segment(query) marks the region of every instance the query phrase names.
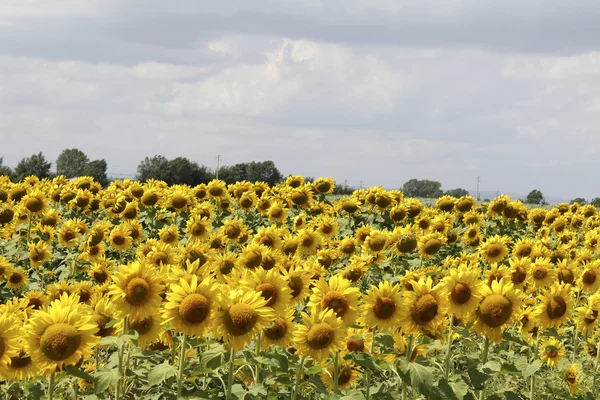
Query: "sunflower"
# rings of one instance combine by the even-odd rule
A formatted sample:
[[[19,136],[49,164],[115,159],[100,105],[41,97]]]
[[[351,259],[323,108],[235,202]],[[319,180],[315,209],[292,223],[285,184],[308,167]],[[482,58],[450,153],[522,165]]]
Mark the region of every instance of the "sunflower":
[[[359,281],[368,271],[370,266],[377,263],[377,260],[373,260],[373,257],[378,257],[378,255],[371,256],[353,256],[348,263],[340,273],[344,278],[349,280],[354,283]]]
[[[158,242],[150,251],[145,257],[145,261],[154,266],[158,268],[164,265],[175,265],[179,263],[179,260],[177,256],[177,253],[174,247],[163,242]]]
[[[562,358],[564,357],[565,353],[564,347],[560,341],[553,337],[546,339],[542,339],[538,352],[542,361],[550,367],[555,367]]]
[[[105,253],[106,247],[104,243],[100,243],[92,246],[84,242],[81,246],[81,252],[78,258],[79,259],[91,261],[96,261],[100,259]]]
[[[79,302],[84,303],[90,305],[91,303],[92,297],[95,292],[95,286],[93,286],[93,283],[84,281],[75,283],[72,287],[73,293],[79,296]]]
[[[13,315],[5,313],[0,316],[0,342],[3,346],[0,346],[0,376],[7,376],[7,365],[10,361],[11,357],[16,357],[19,353],[20,347],[19,345],[22,334],[20,326],[22,325],[22,321],[19,320]]]
[[[302,313],[303,324],[298,324],[294,334],[294,342],[298,353],[303,356],[308,356],[318,362],[324,362],[333,353],[343,348],[345,335],[343,322],[335,314],[331,309],[319,311],[313,309],[312,314]]]
[[[575,311],[574,321],[575,321],[577,325],[577,329],[581,331],[585,336],[591,336],[594,330],[597,325],[598,319],[598,306],[593,304],[593,300],[589,299],[587,305],[581,306],[576,308]]]
[[[337,209],[344,212],[348,214],[356,214],[360,212],[361,210],[361,203],[359,203],[356,199],[350,198],[346,198],[344,199],[340,199],[336,205],[336,209]]]
[[[360,320],[361,324],[371,327],[376,327],[383,330],[391,330],[398,325],[401,317],[402,295],[400,292],[400,285],[396,284],[392,286],[388,281],[382,281],[378,286],[372,285],[370,289],[367,293],[363,301],[362,311]]]
[[[179,241],[180,237],[180,233],[178,227],[175,225],[166,225],[158,231],[158,234],[161,242],[173,245]]]
[[[57,231],[57,235],[60,243],[64,246],[68,248],[73,247],[77,245],[77,240],[81,235],[80,231],[74,224],[65,222],[65,224]]]
[[[124,225],[119,225],[112,230],[108,240],[111,248],[121,251],[126,251],[131,247],[133,243],[133,239],[130,234],[132,232]]]
[[[63,294],[72,295],[74,288],[70,283],[66,281],[58,281],[53,284],[46,286],[46,290],[49,302],[60,299]]]
[[[491,287],[485,285],[481,287],[481,292],[482,298],[475,312],[476,318],[474,328],[476,331],[487,336],[493,343],[500,343],[503,330],[517,318],[522,302],[522,292],[518,290],[514,289],[514,285],[510,282],[504,281],[493,281]]]
[[[317,233],[313,231],[307,229],[303,229],[297,232],[296,238],[298,245],[298,249],[301,254],[308,255],[312,255],[316,253],[322,242],[322,237]]]
[[[437,232],[433,232],[428,234],[423,235],[418,241],[419,253],[423,259],[428,260],[433,256],[438,253],[442,246],[446,242],[446,238],[441,234]]]
[[[530,257],[535,243],[535,239],[531,238],[521,238],[515,241],[512,253],[514,257],[520,258],[525,257]]]
[[[338,364],[338,389],[342,391],[356,384],[356,382],[362,377],[362,372],[360,368],[354,364],[353,364],[351,360],[347,360],[341,359]],[[326,373],[321,374],[323,382],[329,389],[331,392],[333,389],[334,365],[332,361],[328,365]]]
[[[313,279],[312,280],[313,273],[309,270],[294,266],[291,268],[284,274],[291,292],[291,305],[296,305],[304,301],[310,294],[310,289]]]
[[[155,313],[145,317],[139,318],[131,318],[127,320],[127,329],[137,331],[138,335],[138,339],[137,339],[139,347],[146,350],[151,344],[159,340],[160,334],[162,333],[163,329],[161,325],[161,318],[159,313]],[[119,328],[117,330],[117,334],[121,333]]]
[[[212,272],[217,278],[218,282],[223,282],[225,277],[231,273],[235,268],[237,261],[238,257],[236,253],[230,252],[224,252],[226,253],[217,254],[212,261],[211,266]]]
[[[388,245],[389,234],[390,233],[378,230],[372,230],[366,238],[363,247],[366,251],[376,253],[380,252],[386,249],[387,243]]]
[[[504,236],[502,237],[495,235],[496,236],[488,237],[486,240],[480,247],[480,253],[483,258],[490,264],[498,263],[504,260],[504,258],[508,255],[509,251],[508,247],[511,241],[509,237]]]
[[[261,293],[261,295],[267,302],[267,306],[273,308],[278,315],[282,314],[291,302],[292,298],[292,292],[285,278],[278,270],[274,269],[267,271],[260,267],[247,274],[241,284],[251,290]]]
[[[47,297],[43,292],[39,291],[29,291],[23,294],[23,298],[21,300],[22,308],[27,311],[31,310],[32,311],[38,310],[43,308],[47,305],[48,301]]]
[[[352,325],[358,316],[358,309],[361,292],[356,288],[351,286],[351,282],[337,275],[330,278],[329,282],[322,280],[316,282],[311,296],[307,305],[310,308],[315,308],[318,310],[323,310],[330,309],[334,311],[337,317],[341,318],[344,323],[348,325]]]
[[[24,196],[21,201],[27,210],[31,215],[38,215],[43,214],[47,207],[47,200],[44,194],[40,191],[35,189]]]
[[[6,288],[13,290],[18,290],[24,287],[29,281],[27,273],[24,269],[19,267],[20,268],[15,268],[11,271],[9,275],[6,276]]]
[[[346,348],[341,352],[344,354],[355,352],[359,352],[364,353],[368,351],[373,342],[373,332],[366,328],[362,326],[358,328],[348,328],[346,336]]]
[[[10,360],[6,366],[3,376],[10,381],[16,380],[17,381],[25,381],[39,375],[40,367],[37,363],[34,363],[30,354],[25,349],[22,344],[16,355],[10,357]]]
[[[329,194],[333,192],[335,188],[335,182],[332,178],[324,177],[320,177],[316,179],[316,180],[313,184],[313,186],[318,193],[325,194]]]
[[[335,237],[339,230],[339,223],[336,218],[331,215],[322,215],[310,221],[310,226],[322,237],[327,241]]]
[[[580,378],[582,371],[580,366],[576,364],[570,364],[566,369],[564,373],[564,379],[568,386],[570,394],[575,394],[579,392],[581,388],[580,387]]]
[[[289,193],[289,198],[293,204],[299,207],[305,207],[311,203],[313,199],[312,192],[308,185],[303,185],[293,189]]]
[[[481,287],[483,284],[478,278],[479,273],[463,264],[455,269],[451,269],[448,276],[444,280],[440,287],[443,294],[448,300],[448,312],[461,319],[467,318],[477,307],[481,299]]]
[[[600,262],[595,260],[585,264],[582,272],[577,282],[580,289],[585,293],[594,293],[600,289]]]
[[[228,219],[224,221],[222,226],[219,231],[220,235],[224,238],[225,242],[229,243],[233,243],[237,242],[240,237],[245,234],[248,230],[243,220],[237,217],[233,217],[235,218]]]
[[[552,327],[557,327],[568,322],[573,306],[573,300],[569,285],[555,283],[554,285],[544,290],[541,294],[537,296],[538,302],[533,311],[533,315],[537,322],[538,326],[544,329]]]
[[[343,257],[347,257],[351,256],[355,253],[357,249],[357,245],[356,241],[353,237],[349,236],[344,238],[343,238],[338,242],[337,247],[340,256]]]
[[[114,326],[108,326],[112,321],[117,319],[115,315],[115,310],[114,306],[108,297],[95,296],[92,301],[95,320],[98,330],[95,335],[100,337],[115,336],[116,330]]]
[[[161,295],[163,287],[161,281],[161,276],[157,275],[155,268],[140,261],[136,261],[131,264],[120,266],[118,271],[111,276],[114,283],[110,286],[110,295],[113,296],[113,301],[118,315],[123,316],[128,315],[132,318],[140,319],[157,312],[161,302]]]
[[[532,265],[532,260],[528,257],[525,256],[520,258],[514,257],[509,260],[510,270],[510,278],[516,289],[523,290],[524,286],[527,284],[527,280],[529,276]]]
[[[557,272],[549,258],[545,257],[540,257],[535,259],[532,266],[531,271],[531,277],[533,282],[533,286],[537,289],[544,288],[553,284],[556,280]]]
[[[274,321],[263,329],[261,337],[262,344],[264,348],[268,348],[270,346],[279,346],[285,348],[291,346],[293,342],[293,335],[296,329],[296,324],[294,321],[294,309],[289,308],[278,314]]]
[[[212,229],[211,225],[211,221],[204,217],[196,215],[197,216],[191,216],[186,223],[186,231],[188,235],[188,240],[197,241],[203,241],[209,237]]]
[[[266,213],[269,220],[275,222],[284,223],[287,221],[288,211],[287,207],[279,200],[274,200],[271,204]]]
[[[412,291],[408,291],[404,292],[404,297],[403,306],[401,310],[400,324],[405,332],[417,336],[422,334],[424,329],[428,331],[434,330],[441,322],[443,317],[447,310],[447,300],[442,296],[440,284],[433,288],[433,283],[432,278],[428,277],[415,281],[411,281]]]
[[[251,243],[243,249],[238,258],[238,265],[243,268],[252,270],[259,267],[262,262],[263,254],[267,252],[268,248],[262,245],[255,243]]]
[[[88,276],[96,281],[97,283],[102,284],[110,280],[111,275],[113,267],[112,263],[105,258],[102,257],[92,264],[88,272]]]
[[[266,326],[275,319],[275,313],[273,309],[267,306],[267,301],[258,292],[247,290],[231,290],[227,293],[223,293],[222,297],[218,300],[220,304],[220,309],[214,321],[215,333],[217,337],[222,339],[230,344],[235,351],[242,350]]]
[[[207,189],[208,193],[211,197],[216,199],[220,199],[227,195],[227,190],[226,183],[223,181],[216,179],[211,180],[207,185]]]
[[[206,278],[199,283],[197,276],[192,276],[189,282],[182,278],[177,285],[170,285],[171,292],[168,293],[162,314],[163,314],[163,324],[171,323],[176,331],[187,335],[201,337],[208,330],[210,330],[212,321],[217,305],[217,300],[219,289],[219,285],[214,282],[212,278]]]
[[[92,347],[98,343],[99,338],[93,335],[99,330],[93,320],[93,313],[89,312],[89,307],[77,303],[77,297],[73,297],[63,294],[60,299],[55,301],[45,310],[38,310],[29,320],[25,327],[25,338],[33,363],[43,368],[49,369],[56,367],[61,368],[65,365],[73,365],[81,360],[92,356]]]
[[[486,271],[484,275],[487,282],[488,286],[491,286],[492,282],[495,281],[507,280],[511,280],[511,274],[507,267],[504,265],[495,264],[491,264],[491,268]]]
[[[9,262],[7,259],[2,256],[0,256],[0,278],[4,279],[8,277],[14,268]]]

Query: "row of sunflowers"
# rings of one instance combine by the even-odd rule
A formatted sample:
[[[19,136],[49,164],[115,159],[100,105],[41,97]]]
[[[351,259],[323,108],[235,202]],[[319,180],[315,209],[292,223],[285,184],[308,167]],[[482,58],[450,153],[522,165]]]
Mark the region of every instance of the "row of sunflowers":
[[[503,195],[483,205],[471,197],[440,197],[431,208],[396,191],[376,187],[355,191],[351,196],[331,196],[335,183],[327,177],[308,182],[296,175],[273,187],[263,183],[240,182],[228,185],[218,179],[195,187],[167,185],[159,181],[114,181],[105,189],[88,176],[70,180],[60,176],[50,180],[30,177],[16,184],[0,176],[0,358],[0,390],[7,399],[39,398],[124,399],[315,399],[495,399],[596,398],[599,356],[597,319],[600,308],[600,261],[596,260],[600,238],[600,215],[592,205],[561,204],[551,209],[530,208]]]

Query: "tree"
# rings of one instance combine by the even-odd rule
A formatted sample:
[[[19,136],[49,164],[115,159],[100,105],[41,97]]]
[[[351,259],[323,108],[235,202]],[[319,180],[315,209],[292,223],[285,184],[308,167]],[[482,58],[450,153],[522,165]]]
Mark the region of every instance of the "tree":
[[[445,192],[444,194],[450,196],[452,196],[458,198],[469,195],[469,193],[466,189],[460,188],[455,188],[457,189],[452,189]]]
[[[13,177],[13,172],[11,168],[3,165],[3,157],[0,157],[0,176],[8,176],[12,181]]]
[[[409,197],[416,197],[435,198],[439,197],[444,193],[441,189],[441,183],[436,181],[412,179],[404,183],[402,189],[405,195]]]
[[[161,155],[156,155],[150,158],[148,157],[141,161],[137,168],[137,173],[136,178],[141,181],[144,182],[150,179],[155,179],[164,181],[169,184],[172,183],[173,177],[171,170],[171,165],[168,159]]]
[[[107,164],[105,160],[101,159],[102,160],[96,160],[86,163],[82,171],[81,176],[89,176],[93,177],[95,181],[99,183],[103,186],[107,186],[109,181],[108,180],[106,172],[107,170]]]
[[[212,172],[204,165],[201,166],[197,163],[184,157],[179,157],[169,161],[170,165],[172,177],[172,181],[171,184],[186,184],[191,186],[195,186],[202,183],[207,183],[213,179]]]
[[[247,163],[239,163],[231,166],[223,166],[219,171],[219,179],[225,181],[228,185],[239,181],[248,180],[247,169]]]
[[[273,186],[279,183],[283,180],[283,176],[275,165],[273,161],[268,160],[261,162],[251,162],[247,165],[246,172],[247,180],[252,182],[261,181],[265,182],[272,186]]]
[[[80,150],[75,148],[73,149],[65,149],[58,157],[56,162],[57,174],[66,176],[68,178],[72,178],[84,175],[84,169],[89,160],[86,154]]]
[[[600,208],[600,197],[594,197],[590,202],[590,204],[595,206],[596,208]]]
[[[579,197],[572,200],[571,200],[570,204],[577,203],[581,205],[585,205],[586,204],[586,200],[583,198],[579,198]]]
[[[33,175],[39,178],[46,178],[51,176],[51,169],[52,163],[47,161],[44,156],[42,152],[22,159],[21,159],[15,168],[14,172],[15,178],[18,182],[29,176]]]
[[[542,204],[545,202],[544,197],[541,191],[537,189],[533,189],[527,196],[526,199],[526,203],[535,204]]]

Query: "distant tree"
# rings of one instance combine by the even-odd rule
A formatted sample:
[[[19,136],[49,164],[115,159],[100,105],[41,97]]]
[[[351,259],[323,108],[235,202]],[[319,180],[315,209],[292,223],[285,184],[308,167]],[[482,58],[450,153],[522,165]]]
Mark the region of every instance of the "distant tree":
[[[252,182],[261,181],[265,182],[272,186],[273,186],[279,183],[283,180],[283,176],[279,170],[275,165],[273,161],[269,160],[261,162],[251,162],[247,164],[246,173],[246,179]]]
[[[8,176],[12,181],[13,177],[13,172],[11,168],[3,165],[3,157],[0,157],[0,176]]]
[[[21,159],[15,168],[14,172],[15,178],[18,182],[29,176],[34,175],[40,178],[46,178],[51,176],[51,167],[52,163],[47,161],[44,156],[42,152]]]
[[[594,207],[600,208],[600,197],[597,197],[593,198],[590,202],[590,204],[596,206]]]
[[[570,204],[577,203],[581,205],[585,205],[586,204],[586,200],[583,198],[582,198],[579,197],[572,200],[571,200]]]
[[[353,193],[355,189],[351,187],[346,184],[337,184],[336,182],[333,194],[342,195],[349,195]]]
[[[144,182],[150,179],[155,179],[164,181],[167,183],[171,184],[173,180],[173,176],[171,170],[171,165],[168,159],[161,155],[156,155],[152,157],[147,157],[138,164],[136,178],[140,181]]]
[[[527,195],[526,199],[526,203],[535,204],[543,204],[545,201],[544,197],[541,191],[537,189],[534,189]]]
[[[84,175],[84,169],[89,160],[89,159],[85,153],[78,149],[73,148],[73,149],[64,149],[58,157],[56,162],[57,174],[66,176],[68,178],[72,178]]]
[[[315,178],[311,176],[305,176],[304,178],[304,182],[307,183],[313,183],[315,182]]]
[[[458,188],[454,189],[448,190],[443,194],[450,196],[452,196],[458,198],[469,195],[469,192],[465,189],[461,188]]]
[[[247,169],[247,163],[240,163],[230,166],[224,166],[219,169],[219,179],[224,181],[229,184],[231,184],[239,181],[248,180]]]
[[[96,160],[86,163],[80,175],[81,176],[89,176],[93,177],[95,181],[99,183],[103,186],[107,186],[109,182],[106,171],[107,171],[107,165],[106,160],[102,159],[100,160]]]
[[[402,190],[407,197],[416,197],[435,198],[439,197],[444,193],[441,189],[441,183],[436,181],[412,179],[404,183]]]
[[[191,186],[195,186],[202,183],[207,183],[213,178],[212,173],[206,166],[201,166],[197,163],[184,157],[179,157],[169,161],[170,165],[172,177],[172,184],[186,184]]]

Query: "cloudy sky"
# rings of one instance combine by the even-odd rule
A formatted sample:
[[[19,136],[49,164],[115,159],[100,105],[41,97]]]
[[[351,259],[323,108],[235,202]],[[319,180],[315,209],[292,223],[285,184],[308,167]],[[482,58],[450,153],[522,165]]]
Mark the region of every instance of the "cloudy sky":
[[[600,23],[600,3],[593,1],[450,0],[445,1],[343,0],[164,1],[160,0],[2,0],[0,15],[0,151],[6,165],[13,166],[23,157],[41,151],[53,162],[63,148],[81,148],[91,159],[106,158],[111,174],[134,174],[141,159],[150,155],[183,156],[213,167],[218,153],[225,164],[272,159],[284,174],[329,176],[352,185],[382,185],[395,189],[411,178],[439,180],[445,189],[460,187],[475,190],[477,175],[482,177],[481,189],[525,194],[534,188],[565,199],[600,196]]]

